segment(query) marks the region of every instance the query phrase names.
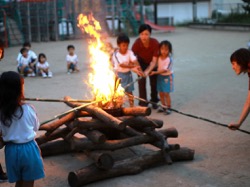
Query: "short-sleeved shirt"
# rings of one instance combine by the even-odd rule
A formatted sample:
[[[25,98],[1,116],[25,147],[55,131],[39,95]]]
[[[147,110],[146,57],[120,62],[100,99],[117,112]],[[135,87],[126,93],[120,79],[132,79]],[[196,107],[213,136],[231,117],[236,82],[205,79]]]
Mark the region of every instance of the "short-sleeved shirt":
[[[34,51],[30,50],[29,49],[28,54],[29,62],[31,62],[36,59],[37,59],[37,56]],[[18,62],[22,56],[21,52],[20,54],[19,52],[17,59],[16,58],[17,62]]]
[[[37,64],[37,68],[45,69],[49,68],[49,64],[46,60],[46,62],[42,64],[39,62]]]
[[[172,58],[168,56],[169,57],[164,58],[166,59],[161,59],[159,56],[158,61],[158,70],[168,70],[172,73],[166,72],[164,72],[160,74],[165,76],[168,75],[169,75],[173,73],[173,65]]]
[[[141,59],[145,64],[150,64],[151,60],[152,62],[153,57],[157,57],[159,52],[159,43],[156,39],[152,38],[150,38],[149,45],[146,49],[146,47],[144,47],[143,43],[142,43],[140,38],[137,38],[132,47],[132,50],[137,57],[139,62],[141,63]]]
[[[115,51],[112,57],[112,61],[114,65],[114,69],[118,72],[122,72],[125,73],[130,71],[130,68],[125,68],[120,66],[120,64],[129,65],[130,62],[133,62],[137,60],[136,56],[134,54],[131,50],[128,50],[126,54],[121,54],[118,50],[116,51]]]
[[[4,141],[6,142],[21,143],[26,143],[32,140],[33,140],[36,135],[36,131],[38,131],[39,127],[39,121],[37,117],[36,113],[33,107],[27,104],[25,104],[21,106],[23,110],[23,114],[20,119],[16,117],[13,117],[12,120],[10,127],[3,125],[1,121],[0,124],[0,132],[2,132],[2,136]],[[15,112],[16,116],[20,116],[20,114],[21,110],[19,109]]]
[[[66,61],[69,62],[74,63],[72,64],[77,64],[78,62],[78,58],[76,54],[75,54],[72,56],[68,54],[66,57]]]
[[[28,65],[30,62],[30,58],[29,57],[25,58],[24,56],[21,56],[18,61],[18,67],[24,66],[28,66]]]

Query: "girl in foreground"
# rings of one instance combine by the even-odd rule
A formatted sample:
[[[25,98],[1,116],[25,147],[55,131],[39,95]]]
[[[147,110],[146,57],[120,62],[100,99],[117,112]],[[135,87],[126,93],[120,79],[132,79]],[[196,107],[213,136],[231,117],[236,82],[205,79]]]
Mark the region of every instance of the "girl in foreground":
[[[10,71],[8,72],[4,72],[0,77],[0,135],[5,143],[5,159],[7,171],[8,178],[10,183],[16,183],[16,187],[34,187],[34,180],[40,179],[44,177],[44,173],[43,162],[40,154],[40,150],[34,139],[36,134],[39,128],[39,122],[33,107],[29,105],[22,102],[22,100],[24,97],[24,80],[19,74],[15,72]]]

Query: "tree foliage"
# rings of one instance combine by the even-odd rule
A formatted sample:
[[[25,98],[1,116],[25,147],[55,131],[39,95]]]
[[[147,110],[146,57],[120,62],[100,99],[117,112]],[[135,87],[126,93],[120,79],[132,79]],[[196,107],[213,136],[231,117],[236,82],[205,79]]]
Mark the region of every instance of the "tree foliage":
[[[244,3],[243,8],[246,12],[246,13],[250,14],[250,0],[242,0]]]

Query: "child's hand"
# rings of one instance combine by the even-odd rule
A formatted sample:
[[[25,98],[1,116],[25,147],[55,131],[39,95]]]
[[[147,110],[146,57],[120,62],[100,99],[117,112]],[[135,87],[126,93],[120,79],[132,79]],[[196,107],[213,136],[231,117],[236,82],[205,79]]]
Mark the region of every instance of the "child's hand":
[[[149,73],[149,77],[150,76],[157,74],[156,71],[153,71]]]
[[[235,130],[239,129],[240,125],[241,124],[229,124],[228,127],[230,130]]]

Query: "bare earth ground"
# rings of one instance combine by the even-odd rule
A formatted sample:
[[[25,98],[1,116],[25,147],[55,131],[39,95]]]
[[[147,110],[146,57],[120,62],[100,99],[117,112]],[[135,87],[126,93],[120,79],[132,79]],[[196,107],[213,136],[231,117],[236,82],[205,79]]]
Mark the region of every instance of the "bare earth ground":
[[[224,123],[228,123],[238,120],[242,108],[247,95],[248,87],[248,79],[247,75],[236,76],[232,70],[229,60],[230,54],[236,49],[245,47],[250,35],[245,32],[230,32],[199,30],[178,27],[174,33],[155,33],[151,35],[160,41],[167,39],[171,41],[174,49],[175,91],[172,95],[173,107],[184,112],[204,117]],[[151,117],[164,120],[164,127],[175,126],[180,134],[178,138],[168,140],[173,143],[178,143],[182,146],[191,148],[195,150],[195,161],[174,163],[170,166],[165,165],[148,170],[133,176],[125,176],[94,183],[86,186],[93,187],[143,187],[148,186],[189,187],[222,187],[237,186],[246,187],[250,186],[250,136],[238,131],[231,131],[225,128],[174,113],[169,116],[162,115],[153,111]],[[33,78],[25,78],[25,85],[26,97],[59,98],[69,95],[74,98],[85,99],[90,97],[90,92],[86,86],[87,75],[90,70],[87,52],[87,42],[83,40],[42,43],[33,43],[32,48],[37,54],[42,51],[46,54],[54,75],[53,79]],[[90,162],[82,153],[43,158],[47,177],[36,182],[36,187],[68,187],[67,177],[69,172],[87,166]],[[51,118],[55,115],[70,109],[62,103],[52,103],[30,102],[36,107],[40,121],[42,122]],[[65,62],[66,48],[67,44],[74,44],[80,60],[80,66],[81,72],[77,74],[67,75]],[[20,46],[6,49],[5,59],[0,64],[0,72],[16,69],[15,60]],[[250,115],[241,128],[250,131]],[[0,150],[0,162],[4,165],[4,151]],[[15,185],[1,182],[0,187],[9,187]],[[132,149],[139,154],[140,149],[134,148]],[[115,37],[110,40],[115,46]],[[131,46],[135,39],[131,37]],[[138,93],[136,84],[135,96]]]

